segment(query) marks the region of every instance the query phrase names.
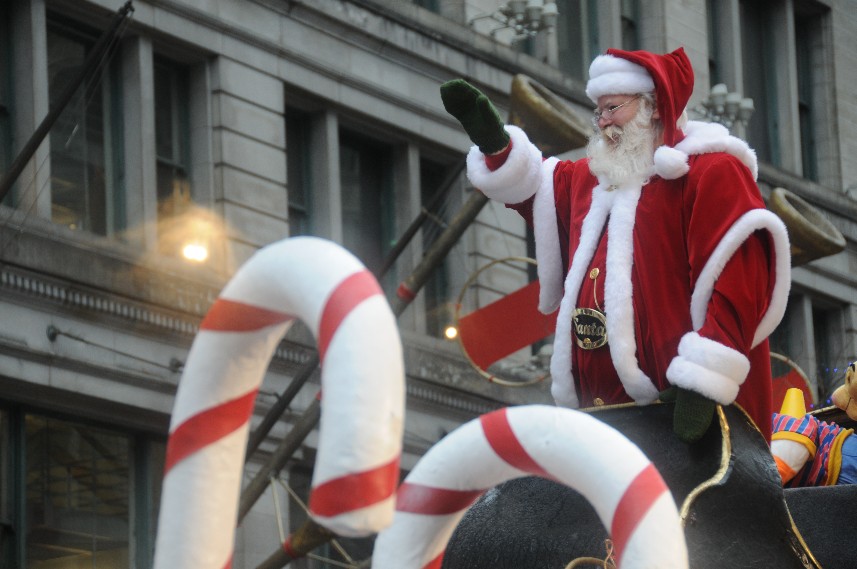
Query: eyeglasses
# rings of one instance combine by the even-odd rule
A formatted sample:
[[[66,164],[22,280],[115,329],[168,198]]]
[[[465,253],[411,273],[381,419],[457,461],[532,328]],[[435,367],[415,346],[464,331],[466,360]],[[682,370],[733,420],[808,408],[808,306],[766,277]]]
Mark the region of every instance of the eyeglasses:
[[[597,109],[593,111],[592,122],[597,128],[599,120],[603,118],[607,120],[612,119],[613,115],[623,107],[640,98],[644,95],[639,94],[619,105],[610,106],[605,109],[599,110]]]

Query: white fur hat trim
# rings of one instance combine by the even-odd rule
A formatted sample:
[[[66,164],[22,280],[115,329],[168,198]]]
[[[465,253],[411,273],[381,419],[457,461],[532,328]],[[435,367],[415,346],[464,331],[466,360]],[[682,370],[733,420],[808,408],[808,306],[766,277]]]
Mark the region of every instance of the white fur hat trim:
[[[605,95],[647,93],[655,91],[655,85],[651,76],[645,68],[626,59],[607,54],[603,54],[595,58],[589,68],[589,80],[586,87],[586,94],[595,103],[599,97]]]

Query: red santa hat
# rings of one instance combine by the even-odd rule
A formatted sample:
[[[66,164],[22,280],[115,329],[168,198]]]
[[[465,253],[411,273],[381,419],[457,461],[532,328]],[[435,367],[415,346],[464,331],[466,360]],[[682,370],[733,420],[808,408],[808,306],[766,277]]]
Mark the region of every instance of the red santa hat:
[[[606,53],[595,58],[590,67],[586,93],[589,98],[595,102],[602,95],[648,93],[652,91],[655,95],[657,107],[664,129],[664,146],[672,147],[683,139],[684,135],[676,123],[681,118],[693,91],[694,77],[691,64],[683,49],[679,48],[673,52],[661,55],[645,51],[627,51],[616,49],[609,49]]]

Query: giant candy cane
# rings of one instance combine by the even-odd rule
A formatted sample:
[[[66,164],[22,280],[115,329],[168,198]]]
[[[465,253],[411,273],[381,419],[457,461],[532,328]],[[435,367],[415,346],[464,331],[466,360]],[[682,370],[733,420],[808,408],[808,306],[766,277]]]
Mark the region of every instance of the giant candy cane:
[[[686,545],[676,506],[668,489],[654,466],[635,445],[613,428],[582,412],[551,406],[532,405],[505,409],[487,414],[458,428],[431,449],[419,462],[399,489],[394,524],[378,536],[373,556],[373,569],[439,569],[447,542],[458,522],[472,502],[486,490],[501,482],[530,474],[549,478],[566,484],[587,498],[612,536],[617,564],[624,569],[686,569],[688,565]]]
[[[404,380],[401,344],[393,315],[375,279],[354,256],[329,241],[310,237],[296,237],[276,243],[257,252],[233,277],[205,317],[189,354],[176,397],[170,428],[156,547],[155,569],[223,569],[230,566],[245,446],[256,394],[274,350],[295,317],[303,320],[316,336],[322,366],[323,403],[318,450],[309,507],[314,520],[339,535],[354,536],[378,532],[392,521],[401,447],[404,410]]]

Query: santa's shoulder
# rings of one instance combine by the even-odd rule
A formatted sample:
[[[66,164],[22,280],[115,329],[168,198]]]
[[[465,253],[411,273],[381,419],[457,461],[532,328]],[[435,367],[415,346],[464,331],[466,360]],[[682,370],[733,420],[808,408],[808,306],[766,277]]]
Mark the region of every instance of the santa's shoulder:
[[[713,154],[724,154],[734,157],[748,168],[755,180],[758,174],[758,164],[755,152],[744,140],[734,136],[723,126],[719,124],[696,121],[689,121],[684,129],[685,138],[676,145],[676,149],[690,156],[697,156]]]

